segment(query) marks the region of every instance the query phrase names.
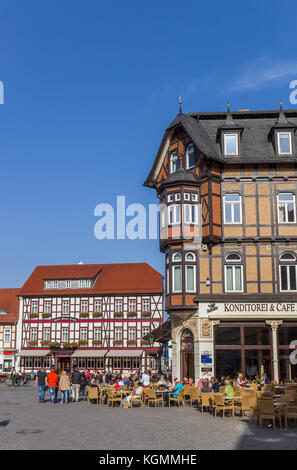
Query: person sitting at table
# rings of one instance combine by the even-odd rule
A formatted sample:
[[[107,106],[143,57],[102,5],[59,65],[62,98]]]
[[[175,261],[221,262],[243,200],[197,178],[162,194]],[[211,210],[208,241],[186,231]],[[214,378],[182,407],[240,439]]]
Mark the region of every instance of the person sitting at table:
[[[238,374],[237,382],[236,382],[238,387],[244,387],[246,383],[246,379],[245,381],[243,374],[241,373]]]
[[[117,392],[119,390],[121,386],[119,385],[118,381],[116,381],[113,386]]]
[[[192,378],[190,378],[188,382],[188,386],[194,387],[194,382]]]
[[[229,380],[225,380],[225,393],[228,398],[233,398],[234,396],[234,390],[232,386],[231,385]]]
[[[211,384],[212,392],[214,393],[218,393],[220,388],[220,385],[217,379],[218,378],[212,377],[211,380]]]
[[[175,386],[173,390],[172,389],[173,394],[171,395],[175,398],[179,398],[178,397],[180,390],[184,389],[184,385],[183,385],[182,381],[176,378],[175,381]]]
[[[118,385],[122,387],[123,386],[125,386],[124,379],[123,381],[122,377],[120,377],[118,383],[120,384]]]
[[[137,384],[137,388],[134,389],[132,393],[128,396],[124,398],[123,397],[122,403],[123,407],[125,402],[128,402],[128,406],[130,407],[131,398],[134,397],[142,397],[143,391],[143,387],[141,382],[138,382]]]
[[[158,389],[157,387],[156,394],[159,391],[163,392],[163,398],[165,406],[168,406],[169,404],[169,390],[171,389],[171,385],[170,381],[169,381],[159,384]]]
[[[221,387],[225,386],[225,380],[226,380],[225,376],[221,376],[220,379],[219,384]]]
[[[204,393],[211,393],[212,391],[212,389],[208,380],[207,378],[205,381],[204,379],[203,387],[201,388],[201,392]]]
[[[187,385],[189,380],[187,377],[184,377],[183,382],[184,385]]]
[[[263,373],[262,379],[260,383],[260,384],[263,388],[263,386],[270,383],[269,379],[266,373]]]

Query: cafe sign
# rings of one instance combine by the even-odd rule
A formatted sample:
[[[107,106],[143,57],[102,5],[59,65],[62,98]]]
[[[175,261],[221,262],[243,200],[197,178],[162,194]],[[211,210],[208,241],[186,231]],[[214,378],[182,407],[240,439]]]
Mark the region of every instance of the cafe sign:
[[[287,314],[292,316],[297,315],[297,303],[287,302],[281,303],[249,302],[240,302],[236,303],[230,302],[212,302],[208,303],[199,303],[199,317],[207,317],[212,314],[213,315],[223,315],[227,316],[238,315],[246,315],[257,316],[262,314],[267,315],[272,315]]]

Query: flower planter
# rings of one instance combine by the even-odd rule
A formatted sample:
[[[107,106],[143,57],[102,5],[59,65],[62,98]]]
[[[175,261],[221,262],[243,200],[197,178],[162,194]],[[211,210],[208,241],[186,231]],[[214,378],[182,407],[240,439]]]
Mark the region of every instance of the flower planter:
[[[135,340],[127,340],[127,345],[136,345],[137,343],[137,341]]]
[[[62,345],[58,342],[51,342],[53,343],[49,343],[49,347],[52,348],[60,348],[61,346]]]
[[[42,318],[50,318],[51,317],[51,313],[42,313]]]
[[[137,312],[128,312],[127,315],[128,318],[133,318],[137,317]]]
[[[101,318],[102,317],[102,313],[98,312],[94,312],[93,314],[93,318]]]
[[[151,317],[152,315],[152,313],[150,312],[142,312],[142,317],[147,318]]]
[[[121,340],[114,340],[114,344],[117,345],[122,345],[123,341]]]
[[[80,318],[89,318],[89,313],[83,312],[80,313]]]
[[[141,345],[148,345],[149,343],[149,341],[144,339],[141,340]]]
[[[50,344],[50,340],[42,340],[41,343],[42,346],[48,346]]]
[[[123,312],[114,312],[114,317],[117,318],[122,318],[123,316]]]
[[[37,313],[30,313],[29,316],[30,319],[37,318],[39,317],[39,314]]]
[[[75,342],[71,343],[68,342],[64,343],[63,344],[63,348],[66,349],[74,349],[78,347],[78,343],[73,343]]]
[[[33,341],[29,341],[28,343],[30,346],[34,346],[33,347],[38,345],[38,341],[36,340],[31,340]]]
[[[86,340],[80,340],[79,343],[80,346],[86,346],[88,343],[88,341]]]
[[[100,340],[94,340],[93,343],[93,345],[101,345],[102,343],[102,341]]]

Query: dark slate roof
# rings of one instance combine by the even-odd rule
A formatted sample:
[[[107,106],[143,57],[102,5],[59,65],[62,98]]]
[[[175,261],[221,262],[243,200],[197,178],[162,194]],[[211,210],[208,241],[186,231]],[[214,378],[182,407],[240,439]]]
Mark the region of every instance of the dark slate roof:
[[[175,173],[170,174],[166,180],[162,181],[161,185],[165,185],[174,184],[178,182],[184,182],[189,184],[198,183],[198,179],[194,173],[185,171],[183,168],[179,168]]]

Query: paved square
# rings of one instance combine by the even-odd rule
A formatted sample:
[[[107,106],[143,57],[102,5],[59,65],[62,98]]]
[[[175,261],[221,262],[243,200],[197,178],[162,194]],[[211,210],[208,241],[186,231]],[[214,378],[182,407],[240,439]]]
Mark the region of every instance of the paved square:
[[[291,428],[287,431],[278,429],[275,433],[271,428],[260,430],[257,424],[249,425],[246,419],[213,417],[207,413],[202,414],[195,407],[173,408],[137,408],[133,409],[115,408],[108,408],[104,405],[90,405],[85,401],[63,405],[59,403],[52,406],[47,402],[39,404],[36,390],[32,385],[28,387],[17,388],[0,386],[0,450],[28,449],[53,450],[51,449],[106,450],[118,449],[123,450],[210,450],[233,449],[297,449],[297,426]]]

